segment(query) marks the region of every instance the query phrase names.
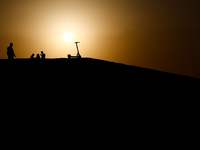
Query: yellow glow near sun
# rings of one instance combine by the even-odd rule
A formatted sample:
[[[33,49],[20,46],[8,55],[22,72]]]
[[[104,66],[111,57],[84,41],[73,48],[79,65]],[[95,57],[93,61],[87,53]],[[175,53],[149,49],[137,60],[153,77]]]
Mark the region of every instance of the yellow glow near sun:
[[[65,33],[63,37],[65,41],[69,42],[73,40],[73,35],[70,33]]]

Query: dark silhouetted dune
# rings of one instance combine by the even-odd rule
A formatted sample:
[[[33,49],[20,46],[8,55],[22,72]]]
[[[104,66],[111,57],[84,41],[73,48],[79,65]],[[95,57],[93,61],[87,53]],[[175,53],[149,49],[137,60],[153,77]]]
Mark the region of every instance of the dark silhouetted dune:
[[[25,59],[17,59],[12,61],[8,60],[0,60],[1,68],[1,101],[5,114],[3,115],[4,120],[18,122],[22,121],[39,122],[49,122],[47,121],[59,122],[63,121],[68,123],[72,127],[82,128],[89,130],[99,128],[98,132],[103,132],[108,131],[114,134],[128,133],[134,131],[140,136],[149,132],[157,134],[161,133],[167,135],[171,134],[175,129],[182,134],[182,130],[188,122],[193,123],[193,118],[196,117],[196,105],[199,100],[199,79],[158,71],[134,66],[130,66],[91,58],[84,58],[80,59],[47,59],[44,61],[40,61]]]

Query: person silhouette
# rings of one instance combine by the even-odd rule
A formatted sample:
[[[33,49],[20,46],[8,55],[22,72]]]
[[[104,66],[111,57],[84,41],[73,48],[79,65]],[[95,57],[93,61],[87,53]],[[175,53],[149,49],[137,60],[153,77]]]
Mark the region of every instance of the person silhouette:
[[[13,42],[12,44],[11,42],[9,47],[7,47],[7,51],[8,59],[14,59],[14,57],[16,57],[12,47],[13,47]]]
[[[47,54],[42,53],[44,52],[42,50],[41,52],[40,56],[41,54],[41,59],[44,60],[46,55]]]
[[[40,56],[41,55],[37,54],[36,59],[39,60],[40,60]]]
[[[34,52],[30,57],[30,59],[34,59]]]

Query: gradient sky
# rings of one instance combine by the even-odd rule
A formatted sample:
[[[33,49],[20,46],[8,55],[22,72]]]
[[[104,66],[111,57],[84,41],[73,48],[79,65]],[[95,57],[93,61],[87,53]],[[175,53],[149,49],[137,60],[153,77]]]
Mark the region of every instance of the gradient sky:
[[[14,45],[13,48],[18,58],[29,58],[32,53],[36,54],[43,50],[48,58],[54,58],[67,57],[68,54],[76,55],[76,49],[74,41],[80,41],[79,47],[80,53],[83,57],[90,57],[148,68],[190,76],[196,77],[200,78],[200,0],[0,0],[0,59],[7,58],[6,49],[12,41]],[[74,36],[73,42],[68,42],[64,41],[63,36],[67,32],[71,32]]]

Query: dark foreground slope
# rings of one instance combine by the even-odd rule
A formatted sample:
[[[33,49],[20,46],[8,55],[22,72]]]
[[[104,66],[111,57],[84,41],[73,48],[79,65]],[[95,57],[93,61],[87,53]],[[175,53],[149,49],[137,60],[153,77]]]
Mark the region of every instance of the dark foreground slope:
[[[19,59],[11,61],[7,60],[0,60],[1,70],[1,102],[4,109],[4,119],[8,121],[13,120],[16,122],[26,121],[35,122],[42,122],[51,121],[55,122],[64,121],[68,122],[72,126],[79,128],[91,128],[103,131],[107,129],[114,133],[117,129],[117,133],[122,132],[121,128],[126,132],[139,131],[143,134],[157,130],[164,134],[173,130],[173,128],[177,128],[177,132],[183,129],[177,123],[185,120],[192,122],[197,110],[195,107],[199,98],[199,86],[200,80],[198,79],[148,69],[89,58],[81,59],[48,59],[44,61],[34,61],[23,59]]]
[[[47,99],[50,95],[59,98],[63,98],[66,96],[72,95],[83,98],[91,98],[96,94],[103,97],[106,95],[107,100],[112,94],[112,99],[116,96],[123,96],[119,93],[127,94],[133,97],[137,96],[146,97],[158,97],[161,93],[164,96],[176,94],[175,96],[181,92],[186,91],[191,92],[190,88],[191,89],[198,89],[194,86],[198,85],[199,79],[192,78],[184,76],[167,73],[149,69],[126,65],[105,61],[94,59],[86,58],[81,59],[74,59],[70,60],[66,59],[48,59],[44,61],[33,61],[26,59],[18,59],[13,61],[5,60],[0,60],[1,68],[2,81],[6,81],[6,85],[16,87],[23,85],[26,87],[30,88],[30,93],[36,96],[38,94],[45,92]],[[23,91],[17,91],[20,97],[25,97]],[[180,96],[188,93],[182,93]],[[114,90],[115,94],[113,95]]]

